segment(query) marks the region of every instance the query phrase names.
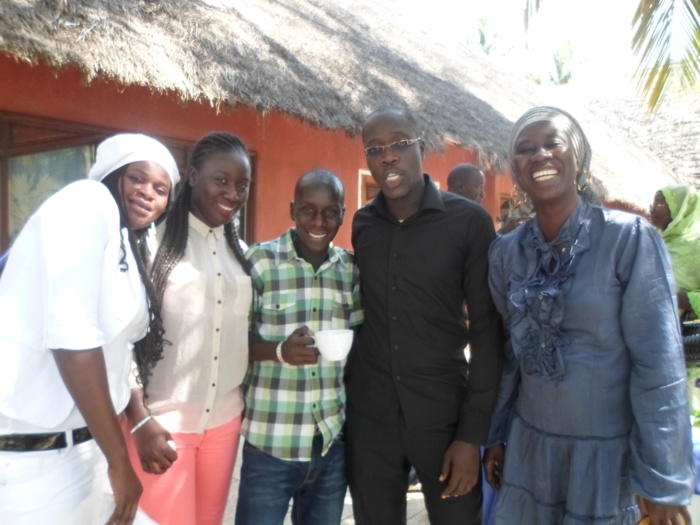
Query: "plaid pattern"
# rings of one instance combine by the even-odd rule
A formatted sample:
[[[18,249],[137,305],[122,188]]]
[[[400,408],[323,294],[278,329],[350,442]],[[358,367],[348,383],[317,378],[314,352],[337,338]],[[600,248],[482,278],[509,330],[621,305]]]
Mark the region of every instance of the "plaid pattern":
[[[254,293],[252,312],[252,328],[265,341],[283,341],[298,327],[306,325],[314,332],[325,329],[354,327],[363,321],[363,313],[360,302],[359,276],[352,254],[345,250],[330,246],[328,259],[314,273],[313,266],[298,256],[293,244],[293,228],[277,239],[251,247],[246,256],[251,262]],[[294,366],[272,361],[251,361],[246,379],[246,411],[242,429],[243,436],[257,448],[280,459],[298,461],[310,461],[312,444],[316,425],[323,434],[324,453],[345,422],[344,361],[326,361],[320,354],[316,365]]]

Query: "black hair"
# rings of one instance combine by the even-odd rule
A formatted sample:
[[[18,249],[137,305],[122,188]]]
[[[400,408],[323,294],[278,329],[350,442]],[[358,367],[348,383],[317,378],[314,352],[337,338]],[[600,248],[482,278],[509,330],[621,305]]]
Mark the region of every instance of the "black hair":
[[[160,302],[157,297],[155,289],[147,270],[147,262],[149,258],[148,248],[145,241],[149,227],[135,230],[129,226],[120,191],[123,183],[123,177],[128,165],[119,168],[106,176],[101,181],[108,189],[116,201],[119,210],[120,220],[120,258],[119,265],[121,272],[129,271],[129,265],[126,259],[126,251],[123,232],[125,228],[128,233],[128,241],[135,260],[140,277],[146,291],[148,301],[149,323],[146,336],[135,343],[133,353],[138,369],[138,381],[145,389],[152,369],[162,356],[163,345],[168,343],[163,339],[164,331],[162,319],[160,312]]]
[[[368,115],[363,124],[363,133],[364,131],[364,126],[369,119],[378,114],[389,113],[397,113],[405,117],[408,122],[416,133],[419,138],[423,138],[423,130],[416,116],[408,107],[400,105],[382,105]]]
[[[182,187],[176,199],[172,210],[167,217],[165,231],[154,260],[151,273],[158,302],[162,302],[169,276],[184,255],[188,238],[189,216],[192,191],[187,175],[183,181]],[[189,166],[199,168],[210,155],[220,152],[234,152],[249,158],[249,153],[244,143],[236,136],[226,132],[216,132],[206,136],[197,142],[193,151]],[[227,243],[233,251],[236,258],[246,273],[250,275],[251,264],[245,257],[232,219],[224,225],[224,232]]]
[[[344,206],[345,192],[345,188],[342,182],[337,175],[330,171],[325,169],[312,169],[299,177],[295,186],[294,195],[295,202],[298,198],[303,189],[310,187],[325,187],[331,189],[337,198],[342,207]]]

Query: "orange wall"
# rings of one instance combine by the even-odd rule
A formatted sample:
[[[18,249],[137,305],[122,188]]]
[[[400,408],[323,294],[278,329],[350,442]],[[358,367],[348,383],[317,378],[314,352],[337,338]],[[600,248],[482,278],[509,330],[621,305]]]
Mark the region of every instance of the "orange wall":
[[[207,103],[181,102],[171,93],[156,94],[141,86],[122,86],[110,81],[98,80],[86,84],[79,69],[71,66],[57,71],[43,64],[33,67],[0,53],[0,110],[147,133],[194,142],[209,131],[225,129],[240,136],[257,156],[257,169],[254,194],[254,241],[262,241],[278,236],[291,225],[288,209],[297,177],[310,169],[320,167],[336,172],[346,184],[347,218],[335,242],[341,246],[350,247],[350,228],[352,216],[357,209],[359,170],[366,168],[360,137],[349,138],[344,131],[327,131],[275,110],[264,114],[242,106],[218,111]],[[424,163],[425,171],[439,181],[442,189],[446,189],[446,177],[451,167],[460,162],[474,162],[473,152],[450,146],[445,153],[431,152]],[[484,204],[493,217],[497,216],[502,184],[510,185],[506,176],[487,174],[487,200]]]

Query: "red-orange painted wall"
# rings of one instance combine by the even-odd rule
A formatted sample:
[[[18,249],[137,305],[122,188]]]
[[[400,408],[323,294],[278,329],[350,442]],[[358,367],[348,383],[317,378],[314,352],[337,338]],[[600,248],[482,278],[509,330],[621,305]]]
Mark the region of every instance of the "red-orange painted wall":
[[[253,241],[262,241],[278,236],[291,225],[288,209],[297,177],[312,168],[321,167],[337,173],[345,183],[347,215],[336,240],[337,245],[350,248],[350,226],[352,217],[358,206],[359,170],[366,168],[360,137],[349,138],[344,131],[333,131],[317,128],[294,117],[273,110],[264,114],[242,106],[218,111],[206,102],[181,102],[171,93],[152,93],[149,88],[138,86],[123,86],[107,80],[98,80],[86,84],[80,71],[71,66],[57,71],[45,64],[34,66],[18,62],[6,55],[0,54],[0,110],[160,135],[194,142],[208,132],[225,129],[239,135],[257,156],[257,170],[255,184],[255,208]],[[430,153],[423,166],[445,190],[447,172],[458,162],[474,162],[473,152],[452,146],[444,153]],[[501,193],[510,193],[508,176],[487,174],[487,198],[484,204],[493,217],[497,216]]]

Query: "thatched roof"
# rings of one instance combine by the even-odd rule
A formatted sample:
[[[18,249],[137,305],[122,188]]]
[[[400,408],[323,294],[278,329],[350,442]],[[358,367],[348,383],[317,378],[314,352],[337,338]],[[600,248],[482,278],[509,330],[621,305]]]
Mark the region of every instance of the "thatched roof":
[[[502,169],[505,165],[505,145],[512,122],[530,106],[546,103],[530,84],[495,67],[486,56],[439,32],[400,18],[405,3],[355,0],[4,0],[0,3],[0,51],[33,63],[43,59],[56,68],[72,63],[80,68],[88,80],[103,76],[125,85],[135,84],[225,108],[241,103],[264,112],[275,108],[322,127],[357,134],[367,113],[379,106],[395,102],[409,105],[424,124],[428,141],[439,149],[447,140],[476,150],[482,168]],[[603,179],[626,177],[625,170],[638,177],[644,175],[646,154],[629,151],[622,140],[617,163],[598,155],[597,175]],[[619,184],[613,195],[638,200]]]
[[[604,114],[607,120],[638,146],[658,157],[666,168],[673,172],[680,179],[700,189],[700,91],[692,91],[685,93],[677,90],[667,94],[656,111],[652,113],[647,110],[644,100],[640,97],[629,94],[624,97],[603,100],[599,99],[593,102],[600,114]]]

